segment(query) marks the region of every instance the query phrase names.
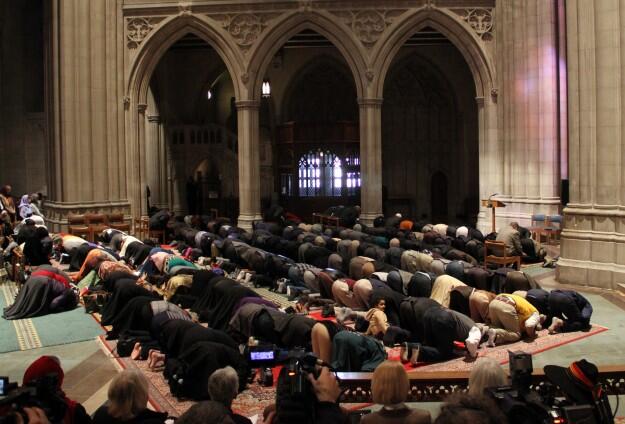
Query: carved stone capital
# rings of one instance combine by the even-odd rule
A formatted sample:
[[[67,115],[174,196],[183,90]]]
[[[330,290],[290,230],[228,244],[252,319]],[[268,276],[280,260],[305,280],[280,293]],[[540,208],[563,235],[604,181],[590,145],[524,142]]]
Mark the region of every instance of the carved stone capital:
[[[142,103],[137,105],[137,111],[142,114],[145,113],[145,112],[147,108],[147,104],[144,104]]]
[[[383,104],[383,99],[381,98],[358,98],[357,101],[358,105],[362,107],[379,107]]]
[[[157,123],[157,124],[161,122],[161,119],[159,115],[148,115],[147,118],[148,122],[153,123]]]
[[[260,102],[256,100],[239,100],[234,102],[237,109],[238,110],[254,110],[254,109],[258,110],[260,106]]]

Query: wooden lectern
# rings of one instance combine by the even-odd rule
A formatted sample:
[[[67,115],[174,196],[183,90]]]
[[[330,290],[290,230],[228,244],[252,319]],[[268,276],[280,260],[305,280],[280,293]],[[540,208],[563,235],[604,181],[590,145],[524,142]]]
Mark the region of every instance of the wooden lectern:
[[[496,221],[495,212],[496,208],[504,207],[507,206],[503,202],[493,199],[488,198],[490,199],[483,199],[482,202],[482,207],[491,208],[492,210],[491,214],[492,220],[492,232],[496,232]]]

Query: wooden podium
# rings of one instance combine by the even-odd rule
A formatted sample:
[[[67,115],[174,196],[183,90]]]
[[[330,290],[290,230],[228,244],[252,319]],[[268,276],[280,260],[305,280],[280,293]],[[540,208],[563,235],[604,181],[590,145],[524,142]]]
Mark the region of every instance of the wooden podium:
[[[492,210],[491,216],[492,218],[492,232],[496,232],[496,208],[504,207],[507,206],[503,202],[493,199],[483,199],[481,203],[482,207],[491,208]]]

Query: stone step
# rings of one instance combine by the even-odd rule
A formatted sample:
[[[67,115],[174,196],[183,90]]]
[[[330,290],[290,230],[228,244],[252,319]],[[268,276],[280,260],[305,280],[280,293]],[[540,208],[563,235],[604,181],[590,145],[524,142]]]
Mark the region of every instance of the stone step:
[[[625,283],[617,283],[617,290],[619,291],[623,294],[625,294]]]

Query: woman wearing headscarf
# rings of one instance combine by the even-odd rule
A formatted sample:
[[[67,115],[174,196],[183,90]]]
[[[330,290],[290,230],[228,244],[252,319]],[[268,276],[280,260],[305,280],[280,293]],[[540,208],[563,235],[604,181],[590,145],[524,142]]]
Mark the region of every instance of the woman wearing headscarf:
[[[176,305],[163,300],[157,300],[151,296],[139,296],[131,299],[118,313],[110,322],[113,328],[109,333],[109,339],[115,335],[119,335],[122,331],[132,330],[137,331],[149,331],[154,317],[159,314],[164,312],[168,312],[181,319],[188,317],[188,313]]]
[[[56,395],[63,401],[64,405],[63,410],[53,410],[60,415],[53,417],[48,415],[48,419],[52,422],[59,422],[65,424],[76,424],[91,423],[91,419],[81,404],[68,398],[62,390],[62,386],[64,378],[64,372],[60,364],[60,360],[54,356],[41,356],[28,367],[25,372],[23,378],[23,386],[35,385],[38,380],[54,378],[55,387],[54,387]]]
[[[121,311],[130,301],[136,297],[149,297],[153,300],[157,300],[156,294],[136,284],[136,279],[128,275],[117,274],[118,277],[114,282],[105,284],[106,288],[111,288],[112,295],[101,311],[101,321],[102,325],[111,325],[114,319],[119,315]]]
[[[46,264],[50,264],[49,258],[52,252],[52,241],[46,228],[44,227],[37,227],[33,235],[25,240],[24,253],[27,263],[32,266],[38,266]]]
[[[19,205],[18,204],[19,215],[22,220],[30,217],[33,215],[33,211],[31,206],[30,203],[30,198],[28,194],[24,194],[21,198]]]
[[[77,298],[73,291],[70,283],[71,279],[67,274],[53,267],[44,265],[32,273],[26,282],[21,288],[13,304],[4,309],[3,317],[6,319],[20,319],[60,312],[74,308],[77,304]]]

